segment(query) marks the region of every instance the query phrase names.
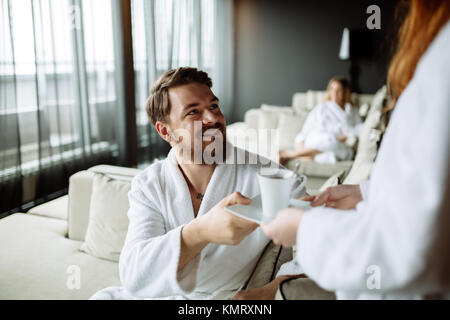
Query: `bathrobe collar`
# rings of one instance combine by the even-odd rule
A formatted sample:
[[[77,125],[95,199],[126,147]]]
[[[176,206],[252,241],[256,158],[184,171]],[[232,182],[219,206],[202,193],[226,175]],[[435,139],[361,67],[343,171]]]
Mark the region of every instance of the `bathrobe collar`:
[[[219,202],[228,195],[225,191],[229,185],[234,185],[237,168],[235,164],[230,164],[229,159],[237,154],[237,152],[242,152],[241,150],[233,146],[227,142],[227,147],[231,152],[227,152],[227,157],[225,163],[216,165],[216,166],[209,182],[197,215],[198,217],[206,213]],[[173,190],[179,194],[174,196],[182,201],[182,207],[186,208],[185,213],[182,218],[182,223],[188,223],[194,219],[194,212],[188,184],[180,168],[173,147],[169,152],[166,163],[169,174],[166,181],[169,187],[168,190]]]

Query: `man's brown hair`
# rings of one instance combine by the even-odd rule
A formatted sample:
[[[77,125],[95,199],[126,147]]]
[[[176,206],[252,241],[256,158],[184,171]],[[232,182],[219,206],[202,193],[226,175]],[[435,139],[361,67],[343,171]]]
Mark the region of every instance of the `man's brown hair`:
[[[152,86],[150,95],[146,103],[146,112],[152,124],[155,125],[157,121],[168,123],[171,106],[168,93],[169,88],[194,82],[207,85],[210,89],[212,86],[212,82],[207,73],[196,68],[186,67],[182,67],[170,70],[164,73]]]

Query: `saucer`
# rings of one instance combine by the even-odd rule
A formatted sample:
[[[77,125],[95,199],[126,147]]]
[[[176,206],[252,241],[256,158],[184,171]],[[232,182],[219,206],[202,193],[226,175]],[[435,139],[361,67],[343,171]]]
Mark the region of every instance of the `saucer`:
[[[270,222],[275,217],[263,217],[262,210],[262,206],[261,195],[253,197],[250,205],[242,205],[238,204],[223,208],[226,210],[226,211],[245,219],[258,223],[258,224]],[[309,202],[296,199],[290,199],[289,203],[289,207],[292,207],[304,210],[309,210],[311,207]]]

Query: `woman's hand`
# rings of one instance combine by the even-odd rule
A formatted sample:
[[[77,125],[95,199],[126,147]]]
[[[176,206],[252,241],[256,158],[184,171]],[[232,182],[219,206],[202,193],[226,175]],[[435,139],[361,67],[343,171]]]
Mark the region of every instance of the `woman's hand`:
[[[307,196],[300,199],[306,201],[311,201],[311,206],[314,207],[324,205],[328,207],[344,210],[349,210],[354,209],[359,202],[363,200],[362,197],[359,185],[340,185],[336,186],[327,188],[324,192],[318,195],[314,196]]]
[[[292,208],[288,208],[280,211],[277,215],[274,220],[267,224],[261,224],[261,228],[268,238],[272,239],[276,245],[281,245],[285,247],[291,247],[296,244],[297,231],[301,221],[304,211],[299,209]]]

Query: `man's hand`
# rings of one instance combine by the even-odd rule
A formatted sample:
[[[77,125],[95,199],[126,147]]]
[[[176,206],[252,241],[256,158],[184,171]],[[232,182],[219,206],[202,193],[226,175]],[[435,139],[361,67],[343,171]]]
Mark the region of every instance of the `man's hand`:
[[[251,203],[251,200],[236,192],[225,198],[221,201],[206,214],[195,219],[183,227],[181,234],[181,245],[179,262],[178,267],[179,271],[204,248],[210,242],[219,244],[236,245],[240,243],[245,237],[257,228],[257,224],[238,217],[225,211],[224,207],[236,204],[240,204],[247,205]]]
[[[230,206],[236,204],[249,205],[252,201],[238,192],[235,192],[222,200],[206,214],[198,218],[198,222],[200,226],[200,235],[205,241],[218,244],[235,245],[239,244],[243,239],[255,230],[258,226],[258,224],[236,216],[224,210],[224,207]]]
[[[277,245],[281,245],[285,247],[291,247],[296,244],[297,231],[303,215],[305,211],[298,209],[292,208],[288,208],[280,211],[277,215],[274,220],[267,224],[262,224],[261,228],[268,238],[272,239],[273,242]]]
[[[363,200],[362,197],[359,185],[338,185],[340,186],[329,187],[322,193],[318,195],[314,196],[303,197],[301,200],[308,201],[312,201],[311,206],[314,207],[324,205],[328,207],[344,210],[349,210],[354,209],[359,202]]]

